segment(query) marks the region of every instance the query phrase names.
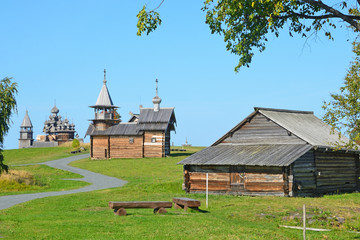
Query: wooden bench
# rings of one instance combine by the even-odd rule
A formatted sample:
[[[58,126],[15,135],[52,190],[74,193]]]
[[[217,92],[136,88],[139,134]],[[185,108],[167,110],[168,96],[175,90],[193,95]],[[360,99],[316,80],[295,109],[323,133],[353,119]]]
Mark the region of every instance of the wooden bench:
[[[186,212],[188,208],[190,208],[195,210],[199,210],[198,208],[200,205],[201,204],[199,200],[198,200],[187,198],[182,197],[184,198],[179,197],[181,198],[173,198],[174,206],[174,207],[178,209],[181,208],[185,210]]]
[[[119,202],[114,202],[110,201],[109,203],[109,207],[113,209],[115,214],[121,216],[125,216],[126,214],[126,208],[153,208],[154,210],[153,209],[154,214],[159,213],[165,213],[167,212],[165,208],[171,208],[172,206],[172,202],[164,201],[139,201]]]

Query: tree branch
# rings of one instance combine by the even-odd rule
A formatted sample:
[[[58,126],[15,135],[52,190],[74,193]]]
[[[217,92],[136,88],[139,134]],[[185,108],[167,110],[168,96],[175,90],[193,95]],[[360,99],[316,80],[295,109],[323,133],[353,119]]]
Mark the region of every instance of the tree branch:
[[[325,4],[320,0],[302,0],[305,2],[311,5],[319,7],[323,9],[327,12],[331,13],[336,17],[340,18],[347,22],[357,30],[355,31],[360,31],[360,24],[355,20],[358,20],[357,16],[347,15],[346,15],[335,9]],[[358,1],[359,3],[359,0]]]
[[[156,10],[161,7],[161,6],[165,0],[162,0],[158,6],[154,9],[149,12],[152,12]],[[359,1],[360,1],[360,0],[359,0]]]

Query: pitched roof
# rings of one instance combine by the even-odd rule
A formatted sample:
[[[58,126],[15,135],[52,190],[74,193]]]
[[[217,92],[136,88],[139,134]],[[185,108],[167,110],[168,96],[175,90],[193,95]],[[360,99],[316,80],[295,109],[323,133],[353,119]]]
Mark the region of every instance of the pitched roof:
[[[99,107],[111,107],[115,108],[117,107],[113,105],[113,101],[112,100],[106,84],[106,81],[104,81],[103,85],[100,92],[95,105],[89,107],[94,107],[92,108]]]
[[[24,118],[20,127],[33,127],[33,126],[29,117],[28,112],[26,109],[26,113],[24,117]]]
[[[106,135],[125,136],[131,136],[142,135],[142,132],[138,124],[134,123],[120,123],[118,124],[108,128],[107,130],[103,131],[96,130],[94,126],[90,124],[85,135],[86,136],[90,135],[92,136],[101,135]]]
[[[174,113],[174,109],[173,107],[171,108],[160,108],[159,111],[154,111],[154,109],[152,108],[140,108],[139,123],[169,123],[173,115],[174,121],[175,123],[176,121]]]
[[[259,108],[254,108],[259,112],[279,125],[310,144],[314,146],[332,146],[339,141],[338,134],[339,133],[331,134],[331,127],[318,118],[311,112],[303,112],[285,111],[273,109]],[[341,136],[341,140],[345,142],[350,140],[344,136]]]
[[[140,108],[140,114],[136,117],[140,118],[138,122],[130,122],[120,123],[113,126],[104,131],[96,130],[92,124],[90,124],[85,136],[92,135],[92,136],[97,135],[116,135],[121,136],[138,135],[142,135],[144,130],[153,131],[158,131],[175,130],[174,123],[176,123],[176,120],[174,112],[174,108],[161,108],[159,111],[155,112],[153,108]]]
[[[333,147],[335,143],[339,141],[338,136],[338,132],[335,132],[335,134],[331,134],[331,127],[315,116],[313,112],[307,111],[300,111],[280,109],[263,108],[255,107],[253,112],[241,122],[213,144],[212,146],[216,145],[223,141],[230,133],[234,132],[243,126],[248,120],[252,118],[257,114],[261,114],[289,132],[308,143],[314,146],[327,147]],[[350,140],[342,135],[341,139],[346,142]]]
[[[274,145],[219,145],[206,148],[190,156],[178,163],[184,165],[239,165],[262,166],[288,166],[298,158],[310,150],[312,146],[308,144],[299,144],[295,145],[285,144],[278,144]]]

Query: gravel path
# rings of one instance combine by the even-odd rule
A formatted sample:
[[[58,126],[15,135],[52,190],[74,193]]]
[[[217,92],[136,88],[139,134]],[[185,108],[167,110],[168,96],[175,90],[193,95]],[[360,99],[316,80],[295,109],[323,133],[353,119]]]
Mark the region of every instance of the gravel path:
[[[93,184],[82,188],[65,191],[52,192],[48,192],[29,194],[25,194],[4,196],[0,197],[0,210],[8,208],[17,204],[29,201],[35,199],[47,197],[52,196],[57,196],[76,193],[85,192],[110,188],[121,187],[128,182],[121,180],[117,178],[107,176],[78,168],[74,167],[68,165],[70,162],[89,157],[89,154],[85,154],[46,162],[37,164],[43,164],[51,167],[60,169],[79,174],[85,177],[84,178],[78,179],[66,179],[71,180],[83,181],[88,182]]]

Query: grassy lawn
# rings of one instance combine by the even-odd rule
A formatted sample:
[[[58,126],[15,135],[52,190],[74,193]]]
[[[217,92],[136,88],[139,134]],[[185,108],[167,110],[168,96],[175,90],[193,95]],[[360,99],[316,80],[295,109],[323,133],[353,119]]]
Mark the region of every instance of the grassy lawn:
[[[302,239],[302,231],[282,228],[278,225],[286,225],[301,226],[301,217],[302,205],[306,204],[311,223],[308,227],[326,228],[333,230],[330,232],[307,232],[308,239],[360,239],[360,235],[348,231],[360,231],[360,193],[329,196],[318,198],[249,197],[243,197],[220,195],[209,195],[209,208],[205,209],[205,194],[186,195],[181,187],[183,181],[182,166],[175,164],[198,148],[192,148],[185,153],[176,153],[169,157],[165,158],[94,160],[85,159],[72,163],[72,165],[107,175],[116,177],[129,181],[124,187],[35,200],[0,211],[0,235],[8,239]],[[123,217],[115,216],[108,206],[108,201],[139,201],[144,200],[171,201],[172,197],[192,197],[201,200],[201,209],[210,211],[208,213],[186,212],[172,208],[164,215],[154,215],[151,209],[127,209],[129,216]],[[344,223],[340,222],[340,217],[345,219]]]
[[[81,181],[76,181],[64,180],[62,179],[75,178],[82,178],[82,176],[78,174],[73,173],[58,169],[55,169],[45,165],[31,165],[29,166],[10,167],[13,170],[22,170],[26,171],[30,173],[34,176],[35,184],[33,185],[18,184],[6,185],[0,179],[0,196],[9,195],[40,192],[61,191],[74,189],[89,185],[89,183]]]
[[[5,159],[4,163],[11,166],[12,165],[27,164],[44,162],[73,156],[76,154],[70,154],[74,149],[71,147],[51,147],[47,148],[25,148],[21,149],[3,150],[4,159]],[[88,147],[85,147],[86,151],[82,151],[80,154],[89,153]]]

